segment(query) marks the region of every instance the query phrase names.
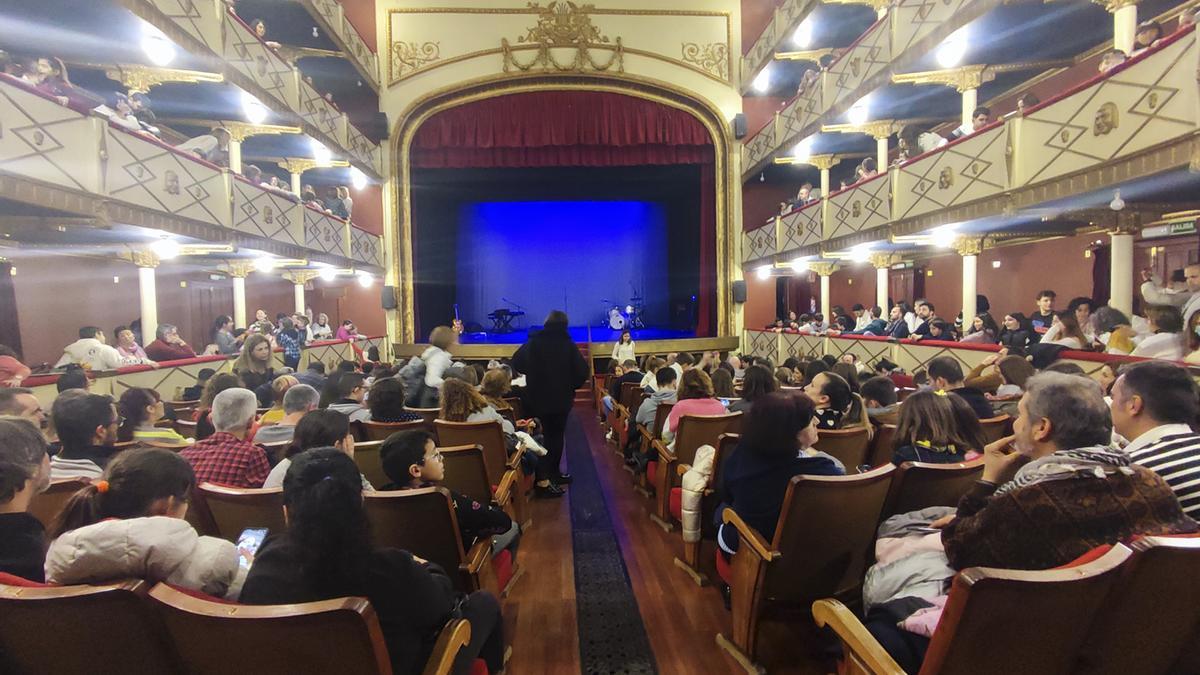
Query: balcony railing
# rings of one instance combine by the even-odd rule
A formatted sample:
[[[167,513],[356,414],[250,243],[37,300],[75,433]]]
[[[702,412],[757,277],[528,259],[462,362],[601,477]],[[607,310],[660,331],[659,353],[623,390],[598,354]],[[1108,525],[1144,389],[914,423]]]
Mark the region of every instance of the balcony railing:
[[[792,36],[794,30],[815,7],[820,4],[819,0],[784,0],[775,10],[771,19],[762,32],[741,59],[741,89],[744,93],[751,85],[755,76],[773,60],[776,49],[786,40]]]
[[[301,206],[295,195],[258,186],[221,168],[151,137],[116,127],[97,114],[73,110],[16,79],[0,75],[0,172],[74,192],[105,197],[160,215],[245,234],[290,247],[305,248],[379,267],[382,261],[380,238],[323,212]]]
[[[1160,163],[1143,161],[1155,149],[1178,147],[1195,136],[1200,124],[1200,93],[1195,76],[1200,50],[1193,28],[1165,38],[1160,46],[1031,109],[899,165],[878,176],[831,194],[829,198],[776,218],[776,227],[758,227],[744,233],[743,264],[758,264],[775,256],[780,260],[819,253],[818,243],[833,251],[891,235],[907,235],[930,227],[939,214],[956,211],[946,222],[1001,215],[1014,206],[1032,205],[1059,194],[1045,187],[1123,160],[1133,164],[1122,172],[1110,171],[1072,190],[1091,189],[1187,164],[1191,157],[1185,152],[1167,153]]]
[[[337,0],[300,0],[312,16],[321,24],[323,29],[347,55],[352,63],[368,82],[372,89],[378,91],[379,73],[377,55],[367,45],[355,27],[345,18],[343,5]]]
[[[370,142],[349,124],[348,118],[303,82],[298,69],[288,63],[256,36],[252,29],[220,2],[191,2],[187,0],[125,0],[125,4],[140,16],[192,51],[217,58],[223,63],[226,79],[259,98],[273,110],[290,112],[302,121],[305,132],[321,141],[336,153],[344,155],[361,170],[377,178],[382,174],[381,153],[378,145]],[[340,35],[346,35],[346,23]]]

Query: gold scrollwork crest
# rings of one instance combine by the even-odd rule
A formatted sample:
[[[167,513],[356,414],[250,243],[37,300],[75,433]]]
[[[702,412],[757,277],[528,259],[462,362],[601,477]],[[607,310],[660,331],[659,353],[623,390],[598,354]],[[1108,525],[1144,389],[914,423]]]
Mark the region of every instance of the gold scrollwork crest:
[[[706,72],[726,81],[729,77],[728,66],[729,62],[727,45],[719,42],[702,45],[695,43],[683,43],[681,47],[682,51],[682,61],[695,65]]]
[[[439,42],[426,42],[422,43],[397,41],[391,45],[392,72],[396,76],[403,76],[429,63],[441,59]]]
[[[595,8],[591,4],[580,5],[569,0],[554,0],[542,8],[539,3],[528,3],[528,7],[537,11],[537,23],[528,29],[525,35],[517,38],[518,44],[536,46],[536,54],[531,60],[524,62],[519,61],[514,53],[522,47],[514,48],[506,38],[501,40],[504,73],[514,69],[525,72],[538,68],[545,71],[578,72],[590,68],[596,71],[607,71],[614,68],[618,72],[624,72],[624,48],[620,36],[612,40],[593,24],[589,12]],[[594,46],[602,46],[613,51],[606,62],[596,61],[589,49]],[[560,62],[552,50],[558,48],[574,49],[574,54],[568,62]]]
[[[944,190],[954,186],[954,171],[949,167],[944,167],[939,174],[938,185],[939,190]]]
[[[1106,102],[1097,109],[1095,114],[1093,128],[1093,136],[1107,135],[1119,127],[1119,112],[1116,106],[1113,102]]]

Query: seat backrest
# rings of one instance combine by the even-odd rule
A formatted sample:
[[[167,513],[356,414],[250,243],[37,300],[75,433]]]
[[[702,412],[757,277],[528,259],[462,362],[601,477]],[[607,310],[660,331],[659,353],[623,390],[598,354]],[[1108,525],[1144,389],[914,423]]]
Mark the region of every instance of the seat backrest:
[[[286,528],[283,512],[282,488],[236,488],[203,483],[195,488],[200,494],[216,528],[217,536],[235,542],[243,530],[250,528],[267,528],[270,533],[283,532]]]
[[[699,415],[684,415],[680,418],[676,435],[674,453],[680,463],[693,464],[697,448],[706,445],[716,447],[722,434],[739,432],[742,413],[735,412],[722,415],[703,416]]]
[[[506,397],[502,399],[513,411],[514,416],[519,420],[522,419],[526,419],[523,402],[519,397]]]
[[[80,478],[72,478],[53,481],[45,491],[34,496],[30,503],[29,512],[42,523],[44,527],[49,528],[55,517],[59,514],[66,503],[77,491],[89,485],[90,481]]]
[[[874,435],[869,446],[869,453],[865,463],[873,467],[881,466],[892,461],[894,451],[893,447],[897,426],[890,424],[882,424],[876,427]]]
[[[674,403],[659,403],[656,408],[652,431],[654,438],[661,438],[664,429]]]
[[[442,487],[417,489],[369,493],[364,494],[364,502],[370,522],[374,542],[377,546],[399,548],[441,565],[454,579],[461,562],[466,559],[449,491]]]
[[[192,420],[180,419],[176,419],[173,423],[173,429],[178,433],[186,438],[195,438],[197,429],[197,422]]]
[[[264,450],[272,467],[284,459],[288,449],[292,444],[291,440],[271,443],[258,443]]]
[[[393,423],[366,421],[356,423],[358,430],[357,439],[365,441],[383,441],[393,434],[401,431],[430,428],[424,420],[413,420],[415,421]]]
[[[716,445],[713,460],[713,468],[709,483],[710,487],[716,489],[720,484],[721,474],[725,463],[736,449],[740,439],[740,434],[736,433],[725,433],[720,436]]]
[[[423,421],[432,429],[434,420],[436,420],[440,412],[440,408],[413,408],[405,407],[405,411],[420,415]]]
[[[980,422],[984,438],[987,443],[996,441],[1008,435],[1012,426],[1012,418],[1006,414],[1002,414],[991,418],[981,419]],[[972,448],[976,450],[982,451],[982,448]]]
[[[1131,555],[1128,548],[1117,544],[1103,556],[1091,562],[1075,567],[1042,571],[1020,571],[970,567],[956,575],[938,626],[932,638],[921,669],[921,675],[1010,675],[1014,673],[1074,673],[1073,664],[1086,637],[1093,618],[1119,577],[1120,566]],[[1157,621],[1152,627],[1127,624],[1125,629],[1138,635],[1158,627]]]
[[[865,572],[868,552],[875,537],[876,527],[895,468],[891,464],[861,474],[842,476],[795,476],[790,481],[771,546],[782,554],[781,564],[772,565],[764,588],[769,597],[777,597],[796,602],[804,602],[832,596],[861,584]]]
[[[842,429],[832,430],[821,429],[818,433],[818,440],[814,446],[816,450],[824,452],[836,458],[842,462],[848,475],[856,472],[858,466],[866,463],[869,440],[869,431],[864,425]]]
[[[160,582],[150,592],[151,603],[162,618],[188,673],[202,675],[253,671],[260,675],[279,675],[333,672],[391,674],[391,665],[386,646],[375,612],[365,598],[352,597],[306,603],[282,605],[233,605],[205,600],[182,592]]]
[[[628,410],[637,410],[632,406],[636,405],[634,401],[637,391],[643,389],[638,382],[626,382],[621,384],[621,389],[619,393],[619,403]]]
[[[893,479],[881,519],[933,506],[957,506],[959,500],[982,474],[984,461],[981,457],[969,462],[948,464],[905,462],[899,466]]]
[[[439,419],[434,422],[437,429],[439,445],[448,447],[478,445],[482,448],[489,479],[492,485],[498,484],[506,470],[508,455],[502,428],[499,421],[492,420],[477,422],[453,422]]]
[[[443,458],[444,474],[443,485],[453,491],[466,496],[482,504],[489,504],[492,498],[491,484],[488,478],[482,448],[476,445],[439,448]]]
[[[380,489],[391,482],[390,478],[385,473],[382,465],[381,448],[383,441],[375,440],[363,442],[355,442],[354,460],[360,472],[376,490]]]
[[[0,585],[0,652],[5,656],[5,672],[24,673],[161,673],[180,672],[177,659],[163,625],[145,599],[147,585],[144,581],[135,580],[97,586],[70,586],[37,588]]]
[[[1132,543],[1133,555],[1123,566],[1115,587],[1095,618],[1075,672],[1088,675],[1142,673],[1197,672],[1170,668],[1186,651],[1200,650],[1200,645],[1194,642],[1200,622],[1200,537],[1146,537]]]

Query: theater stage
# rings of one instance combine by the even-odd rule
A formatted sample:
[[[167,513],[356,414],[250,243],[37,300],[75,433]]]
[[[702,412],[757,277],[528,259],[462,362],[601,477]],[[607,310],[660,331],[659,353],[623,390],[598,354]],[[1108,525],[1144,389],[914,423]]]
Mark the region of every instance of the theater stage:
[[[664,329],[641,329],[632,332],[638,355],[653,354],[664,354],[672,352],[728,351],[737,349],[741,341],[736,337],[695,337],[692,332]],[[528,338],[528,330],[518,330],[506,334],[476,333],[464,334],[452,351],[456,359],[466,360],[509,359]],[[570,327],[570,332],[574,340],[582,347],[586,347],[594,359],[601,361],[609,358],[621,331],[584,327]],[[395,357],[401,359],[420,354],[427,347],[427,343],[393,345]]]

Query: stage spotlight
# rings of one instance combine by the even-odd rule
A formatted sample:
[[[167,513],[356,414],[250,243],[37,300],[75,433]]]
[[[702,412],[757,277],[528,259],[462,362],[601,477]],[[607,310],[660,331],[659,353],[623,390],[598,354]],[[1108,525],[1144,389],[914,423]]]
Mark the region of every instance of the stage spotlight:
[[[275,269],[276,263],[274,258],[265,255],[257,258],[253,261],[253,265],[257,271],[264,273],[270,273]]]
[[[368,180],[366,175],[356,167],[351,167],[350,172],[350,178],[352,186],[356,191],[360,191],[367,187]]]
[[[757,268],[756,273],[757,278],[761,280],[766,280],[771,277],[772,269],[772,265],[764,265]]]
[[[811,17],[801,22],[793,36],[793,41],[795,45],[802,49],[806,49],[811,45],[813,29],[812,21]]]
[[[269,110],[257,98],[247,92],[243,92],[241,101],[244,114],[248,122],[255,125],[261,124],[268,118]]]
[[[176,258],[180,255],[180,246],[177,242],[170,238],[162,238],[152,243],[149,248],[154,255],[161,260],[168,260]]]
[[[863,97],[847,111],[847,121],[852,125],[862,125],[869,121],[870,109],[870,104],[869,97]]]
[[[357,280],[360,286],[364,288],[369,288],[373,285],[374,281],[374,276],[368,273],[361,273],[357,275]]]
[[[337,277],[337,270],[331,267],[324,267],[319,269],[318,274],[320,279],[326,282],[331,282]]]
[[[952,226],[942,226],[934,230],[931,235],[931,240],[934,246],[942,248],[951,248],[954,244],[958,235]]]
[[[318,165],[327,166],[332,162],[332,153],[325,145],[315,139],[311,139],[311,146],[314,158]]]
[[[965,56],[968,44],[967,28],[963,28],[951,35],[937,48],[935,56],[940,67],[946,69],[953,68],[961,64]]]
[[[768,64],[754,79],[752,85],[753,90],[758,93],[765,93],[770,89],[771,83],[771,69]]]
[[[155,66],[164,67],[172,63],[176,55],[175,46],[162,34],[152,27],[146,26],[141,42],[141,46],[146,56]]]

